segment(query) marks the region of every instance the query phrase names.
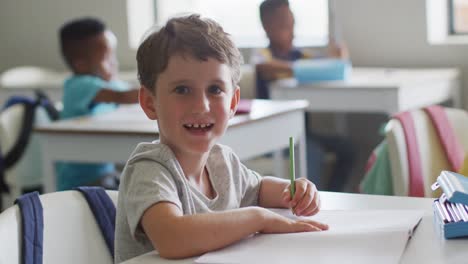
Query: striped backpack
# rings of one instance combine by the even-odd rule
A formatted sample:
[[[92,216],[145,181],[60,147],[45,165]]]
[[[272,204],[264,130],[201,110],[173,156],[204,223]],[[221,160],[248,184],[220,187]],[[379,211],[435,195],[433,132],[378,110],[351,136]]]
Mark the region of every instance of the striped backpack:
[[[437,197],[438,193],[432,193],[430,187],[442,170],[448,170],[459,172],[463,170],[465,151],[468,147],[468,137],[464,135],[468,130],[468,115],[464,110],[434,106],[430,106],[421,110],[407,111],[395,115],[386,126],[386,138],[373,152],[368,161],[365,176],[359,187],[362,193],[423,197]]]

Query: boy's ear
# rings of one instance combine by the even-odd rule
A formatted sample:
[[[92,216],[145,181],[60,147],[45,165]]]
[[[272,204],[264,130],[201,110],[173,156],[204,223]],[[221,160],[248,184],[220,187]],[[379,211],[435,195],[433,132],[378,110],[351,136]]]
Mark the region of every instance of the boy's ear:
[[[159,118],[158,117],[155,105],[154,98],[155,96],[151,93],[149,89],[142,85],[140,88],[139,93],[139,103],[141,107],[145,113],[148,118],[152,120],[156,120]]]
[[[236,86],[234,91],[233,94],[231,101],[230,108],[230,118],[232,118],[235,114],[236,113],[240,98],[240,87],[238,86]]]

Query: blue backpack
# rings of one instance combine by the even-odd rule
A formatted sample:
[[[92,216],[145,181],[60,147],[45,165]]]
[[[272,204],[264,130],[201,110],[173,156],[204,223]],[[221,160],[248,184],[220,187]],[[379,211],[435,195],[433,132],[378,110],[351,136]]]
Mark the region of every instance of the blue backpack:
[[[44,228],[43,209],[38,192],[32,192],[23,195],[17,199],[15,203],[19,204],[22,219],[21,223],[22,235],[21,241],[22,253],[22,258],[21,263],[26,264],[43,264],[43,236]],[[112,201],[105,191],[102,187],[77,187],[76,189],[84,195],[102,234],[110,254],[114,259],[114,235],[115,229],[116,209]]]

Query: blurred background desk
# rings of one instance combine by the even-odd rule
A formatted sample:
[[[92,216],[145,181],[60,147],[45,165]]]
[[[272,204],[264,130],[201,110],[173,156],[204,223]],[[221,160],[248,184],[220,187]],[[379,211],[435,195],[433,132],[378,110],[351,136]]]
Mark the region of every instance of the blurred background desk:
[[[319,112],[365,112],[376,113],[381,112],[391,115],[401,111],[419,108],[432,104],[436,104],[451,100],[455,107],[461,107],[460,84],[460,75],[459,70],[451,68],[439,69],[356,68],[355,68],[354,67],[348,81],[318,82],[307,84],[299,84],[293,79],[286,79],[275,82],[270,85],[270,91],[272,99],[284,100],[291,99],[305,99],[309,101],[308,111]]]
[[[433,199],[429,198],[398,197],[342,193],[324,192],[320,192],[322,210],[423,210],[424,214],[422,219],[411,239],[410,239],[401,259],[400,263],[404,264],[409,263],[443,264],[456,263],[465,263],[468,256],[466,249],[468,246],[468,240],[464,239],[445,240],[438,232],[433,225],[433,220],[432,205]],[[154,264],[177,263],[183,264],[192,263],[197,257],[180,260],[169,260],[161,258],[154,252],[152,252],[124,262],[126,264],[143,264],[150,263]],[[282,244],[283,250],[287,250]],[[383,240],[378,243],[385,243]]]
[[[158,139],[158,130],[156,122],[148,119],[138,105],[130,105],[122,106],[114,112],[95,116],[60,121],[36,127],[35,132],[39,135],[42,151],[42,158],[45,192],[51,192],[56,190],[56,183],[54,165],[55,161],[100,162],[104,161],[125,162],[139,142],[148,142]],[[307,106],[307,101],[285,101],[253,100],[250,113],[235,116],[230,120],[228,128],[220,143],[230,146],[242,161],[267,153],[280,151],[289,146],[289,137],[294,136],[297,140],[299,165],[297,175],[306,175],[305,129],[304,112]],[[279,172],[285,171],[282,167],[283,162],[275,162]],[[281,177],[286,175],[276,175]]]
[[[454,68],[422,69],[382,68],[353,68],[347,81],[319,82],[307,84],[299,84],[293,79],[280,80],[271,84],[269,88],[272,99],[282,100],[295,99],[305,99],[310,103],[306,111],[311,114],[308,119],[309,125],[306,129],[316,132],[342,135],[350,139],[356,148],[354,171],[348,183],[347,190],[355,190],[363,176],[367,159],[372,151],[381,141],[382,137],[379,133],[382,124],[386,123],[389,117],[397,112],[419,108],[448,101],[455,107],[461,107],[460,76],[459,70]]]

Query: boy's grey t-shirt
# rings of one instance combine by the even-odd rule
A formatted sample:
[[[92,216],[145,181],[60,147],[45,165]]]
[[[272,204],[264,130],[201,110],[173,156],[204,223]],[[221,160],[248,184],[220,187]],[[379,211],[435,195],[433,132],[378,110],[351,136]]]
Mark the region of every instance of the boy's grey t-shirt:
[[[257,205],[261,176],[257,173],[245,167],[229,147],[217,144],[211,149],[206,166],[216,196],[212,200],[208,198],[190,183],[185,177],[181,167],[170,148],[156,141],[151,143],[140,143],[132,154],[123,171],[119,191],[116,226],[115,243],[115,262],[118,263],[148,252],[154,249],[149,239],[144,233],[140,223],[141,218],[146,209],[159,202],[170,202],[178,206],[182,211],[184,215],[226,210],[249,206]]]

